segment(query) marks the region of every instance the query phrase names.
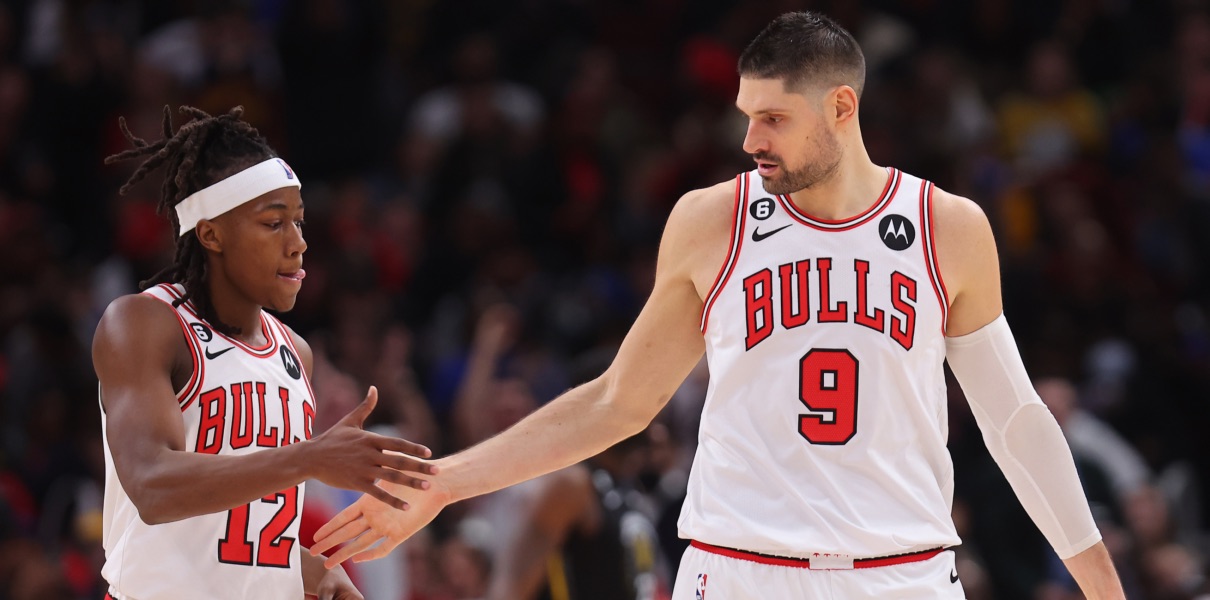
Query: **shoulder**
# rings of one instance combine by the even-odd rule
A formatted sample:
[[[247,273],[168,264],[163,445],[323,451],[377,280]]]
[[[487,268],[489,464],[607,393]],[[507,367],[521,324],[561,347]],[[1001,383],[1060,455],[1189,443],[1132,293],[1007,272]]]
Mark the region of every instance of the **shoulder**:
[[[127,331],[154,336],[162,330],[172,333],[180,331],[179,322],[174,309],[166,302],[146,294],[129,294],[117,298],[110,303],[104,312],[98,324],[97,336],[110,336]]]
[[[145,294],[128,294],[113,300],[108,306],[99,321],[93,343],[94,362],[99,367],[107,362],[96,358],[118,356],[130,359],[140,356],[174,357],[177,349],[183,348],[185,343],[184,334],[175,310],[166,302]]]
[[[660,252],[662,262],[676,271],[687,274],[698,283],[708,287],[719,267],[726,258],[734,225],[737,193],[735,180],[730,180],[708,187],[691,191],[683,195],[677,202],[670,213],[665,229]]]
[[[991,242],[991,229],[987,216],[979,205],[972,200],[935,187],[932,196],[932,204],[934,224],[934,231],[939,247],[956,244],[962,246],[969,242]]]
[[[734,217],[736,197],[736,180],[728,180],[709,187],[693,190],[683,195],[675,204],[669,216],[666,232],[679,231],[684,229],[697,230],[701,228],[730,230]]]
[[[992,228],[984,211],[972,200],[936,188],[933,194],[933,232],[938,265],[949,297],[950,309],[947,325],[947,335],[962,335],[985,325],[1001,313],[999,260]]]

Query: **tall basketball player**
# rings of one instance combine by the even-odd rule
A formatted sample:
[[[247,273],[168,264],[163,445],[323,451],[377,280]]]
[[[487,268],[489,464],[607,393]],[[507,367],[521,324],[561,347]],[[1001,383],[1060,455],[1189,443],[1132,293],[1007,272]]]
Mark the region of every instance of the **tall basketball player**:
[[[94,338],[93,358],[100,385],[106,465],[103,542],[107,558],[102,573],[109,585],[108,596],[118,600],[196,600],[220,598],[301,599],[304,592],[324,598],[362,598],[343,571],[324,569],[320,560],[300,551],[297,540],[305,480],[313,477],[331,485],[368,492],[397,509],[405,505],[373,484],[378,479],[421,488],[424,482],[402,472],[429,473],[431,467],[392,452],[428,456],[425,447],[364,432],[360,426],[377,401],[372,386],[364,402],[334,427],[312,439],[316,402],[309,383],[313,355],[304,340],[267,312],[291,310],[303,280],[302,257],[307,247],[301,231],[304,210],[298,177],[235,110],[217,117],[183,106],[194,119],[173,133],[169,110],[165,108],[164,139],[150,144],[121,129],[136,147],[106,160],[147,157],[121,192],[162,164],[166,170],[159,209],[168,212],[177,238],[175,262],[155,278],[169,281],[114,301],[103,315]]]
[[[673,595],[677,600],[775,598],[962,598],[951,547],[960,542],[950,518],[954,474],[946,447],[947,419],[943,361],[949,359],[991,450],[1020,500],[1089,598],[1123,598],[1121,586],[1090,512],[1061,432],[1030,384],[1002,311],[997,254],[988,221],[975,204],[894,168],[873,164],[864,147],[858,119],[864,76],[864,57],[851,35],[821,14],[791,12],[774,20],[740,56],[737,106],[749,119],[744,145],[757,167],[731,181],[685,195],[671,213],[663,238],[653,292],[609,369],[600,378],[570,391],[495,438],[443,460],[433,489],[423,493],[387,486],[416,504],[411,512],[391,511],[374,497],[363,498],[319,531],[314,552],[354,539],[327,562],[379,557],[451,502],[491,491],[582,460],[645,427],[705,352],[711,379],[679,532],[692,542],[680,565]]]

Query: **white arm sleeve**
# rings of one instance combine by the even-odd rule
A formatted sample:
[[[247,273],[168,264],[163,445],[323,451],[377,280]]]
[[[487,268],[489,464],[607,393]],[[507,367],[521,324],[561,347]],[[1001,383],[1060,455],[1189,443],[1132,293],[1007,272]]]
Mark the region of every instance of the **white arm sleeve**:
[[[1090,547],[1101,539],[1079,480],[1070,448],[1053,416],[1037,395],[1027,374],[1008,324],[1002,314],[991,323],[968,335],[946,339],[947,359],[969,402],[990,453],[1003,472],[1024,508],[1060,557],[1067,559]]]

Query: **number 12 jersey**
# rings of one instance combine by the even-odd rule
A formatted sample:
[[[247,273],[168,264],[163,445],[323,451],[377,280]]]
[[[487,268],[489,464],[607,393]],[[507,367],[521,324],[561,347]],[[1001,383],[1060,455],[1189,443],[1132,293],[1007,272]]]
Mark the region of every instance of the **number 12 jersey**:
[[[298,599],[303,597],[300,549],[297,541],[305,488],[302,483],[228,510],[150,526],[142,521],[115,471],[106,433],[105,443],[106,477],[102,538],[107,558],[102,573],[115,600],[205,600],[220,598]],[[184,302],[174,309],[193,361],[193,375],[177,396],[185,432],[184,451],[211,454],[242,455],[310,439],[315,413],[314,395],[286,326],[268,313],[261,312],[261,329],[266,342],[257,348],[221,334],[199,317],[191,302]],[[143,292],[170,305],[182,295],[181,285],[160,285]],[[199,487],[196,494],[209,494],[209,490]]]

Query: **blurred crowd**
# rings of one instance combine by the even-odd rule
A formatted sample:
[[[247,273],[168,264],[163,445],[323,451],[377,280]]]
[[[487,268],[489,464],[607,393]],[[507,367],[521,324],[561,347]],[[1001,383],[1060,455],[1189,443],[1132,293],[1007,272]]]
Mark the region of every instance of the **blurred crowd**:
[[[160,184],[154,177],[122,197],[116,193],[134,165],[105,167],[101,160],[125,147],[116,119],[123,114],[137,136],[157,138],[162,107],[190,104],[216,114],[237,104],[305,181],[308,275],[295,309],[282,318],[312,342],[320,431],[358,403],[371,383],[382,391],[372,425],[448,454],[484,438],[604,368],[651,288],[657,243],[667,213],[680,195],[753,167],[740,148],[746,122],[733,107],[738,52],[774,15],[804,7],[824,11],[856,34],[869,63],[860,119],[871,156],[978,201],[993,222],[1001,253],[1006,311],[1029,369],[1073,447],[1087,494],[1132,599],[1209,599],[1206,482],[1210,477],[1210,56],[1210,5],[1184,0],[471,0],[2,0],[0,4],[0,600],[100,598],[102,449],[90,340],[104,306],[170,261],[173,237],[155,207]],[[988,455],[957,385],[951,383],[950,446],[956,470],[954,517],[965,544],[958,548],[961,580],[971,599],[1065,600],[1081,597]],[[508,530],[527,527],[530,485],[455,506],[385,560],[351,567],[369,599],[467,600],[487,597],[507,555]],[[702,364],[624,459],[603,464],[659,535],[654,597],[665,593],[683,547],[674,530],[708,374]],[[309,532],[354,498],[349,493],[309,486],[304,529]]]

